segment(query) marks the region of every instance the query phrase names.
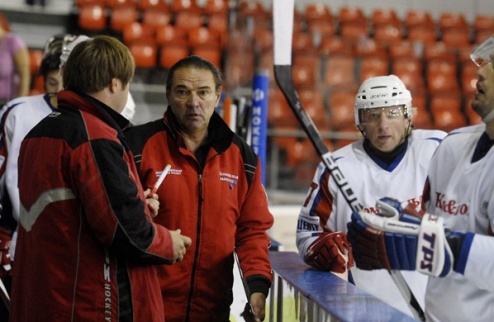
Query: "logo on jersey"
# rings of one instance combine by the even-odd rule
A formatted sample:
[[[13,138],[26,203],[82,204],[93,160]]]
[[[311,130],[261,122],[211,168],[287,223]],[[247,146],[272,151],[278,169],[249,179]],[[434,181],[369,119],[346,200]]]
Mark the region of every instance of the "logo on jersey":
[[[438,208],[443,212],[453,216],[462,215],[467,215],[469,210],[467,204],[460,204],[455,200],[446,200],[445,198],[445,194],[438,192],[436,192],[436,201],[435,205],[437,209]]]
[[[224,181],[229,183],[229,187],[231,191],[234,187],[234,185],[237,185],[238,183],[238,175],[230,174],[231,173],[220,172],[220,181]]]

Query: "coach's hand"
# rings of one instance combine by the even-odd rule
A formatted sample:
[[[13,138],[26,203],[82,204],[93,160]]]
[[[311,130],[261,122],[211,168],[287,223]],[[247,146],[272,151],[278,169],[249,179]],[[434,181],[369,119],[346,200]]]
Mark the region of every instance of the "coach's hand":
[[[352,250],[350,244],[347,240],[345,233],[341,232],[332,232],[330,233],[323,233],[310,245],[304,258],[306,263],[320,270],[324,270],[339,273],[344,273],[346,270],[351,268],[354,264]]]

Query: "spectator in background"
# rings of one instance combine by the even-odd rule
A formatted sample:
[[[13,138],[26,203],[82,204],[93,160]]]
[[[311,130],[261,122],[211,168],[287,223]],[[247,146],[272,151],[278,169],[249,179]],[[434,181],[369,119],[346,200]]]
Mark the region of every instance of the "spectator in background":
[[[0,106],[3,106],[7,101],[17,97],[28,95],[31,81],[29,52],[25,43],[21,38],[11,32],[8,21],[4,15],[0,12]]]
[[[128,97],[129,85],[136,67],[129,49],[113,37],[99,36],[81,43],[74,48],[62,70],[64,90],[57,94],[58,108],[34,127],[23,140],[19,156],[19,170],[20,220],[15,264],[13,270],[11,321],[103,321],[164,321],[163,304],[156,273],[157,265],[174,263],[182,259],[191,240],[177,231],[171,231],[153,223],[151,217],[157,214],[159,204],[155,195],[143,189],[139,182],[132,154],[121,131],[130,124],[120,113],[124,108]],[[146,195],[152,199],[147,206]]]
[[[270,241],[266,231],[273,225],[273,218],[268,208],[267,196],[261,182],[261,170],[259,158],[241,138],[233,132],[215,111],[220,99],[222,88],[221,73],[212,63],[198,56],[189,56],[177,62],[169,71],[166,86],[166,97],[169,105],[162,119],[130,128],[125,133],[134,155],[143,187],[152,187],[167,164],[171,165],[170,173],[157,191],[162,207],[154,221],[170,229],[181,229],[183,233],[192,238],[193,243],[183,261],[177,265],[158,267],[167,322],[229,321],[233,282],[234,252],[238,254],[240,265],[250,290],[250,302],[254,311],[255,321],[261,321],[265,315],[265,300],[271,284],[272,276],[268,253]]]
[[[388,196],[409,202],[414,208],[419,206],[430,160],[437,147],[446,134],[442,131],[432,130],[412,130],[412,97],[402,81],[395,75],[373,77],[363,82],[355,98],[355,123],[364,138],[334,152],[333,156],[335,160],[358,200],[367,212],[376,212],[375,202],[378,198]],[[296,240],[300,255],[306,263],[318,269],[343,273],[346,263],[340,254],[350,250],[349,244],[346,238],[347,224],[351,219],[352,211],[337,185],[332,173],[321,163],[317,168],[305,202],[299,215]],[[412,312],[388,273],[384,271],[368,272],[355,267],[350,270],[349,280],[362,289],[411,316]],[[424,297],[427,278],[415,272],[406,272],[404,276],[422,307],[424,306]]]

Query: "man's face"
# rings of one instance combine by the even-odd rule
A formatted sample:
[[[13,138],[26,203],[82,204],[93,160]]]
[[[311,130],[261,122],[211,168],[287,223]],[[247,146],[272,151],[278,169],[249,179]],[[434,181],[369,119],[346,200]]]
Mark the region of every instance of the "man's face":
[[[474,111],[483,119],[494,107],[494,66],[491,59],[491,62],[480,67],[477,73],[478,78],[477,85],[477,91],[471,105]]]
[[[60,73],[58,69],[50,71],[47,75],[45,79],[44,84],[45,93],[55,93],[59,92],[62,88],[62,78]]]
[[[220,99],[221,88],[217,89],[214,81],[213,74],[208,69],[199,69],[192,67],[184,67],[176,70],[173,77],[171,88],[166,94],[168,102],[174,114],[185,133],[190,135],[201,132],[206,131],[211,117]]]
[[[404,141],[406,132],[409,126],[410,121],[404,117],[404,106],[391,106],[389,107],[375,108],[363,110],[360,111],[361,115],[361,123],[360,128],[364,133],[365,137],[369,140],[373,147],[383,152],[389,152],[395,149],[398,145]]]

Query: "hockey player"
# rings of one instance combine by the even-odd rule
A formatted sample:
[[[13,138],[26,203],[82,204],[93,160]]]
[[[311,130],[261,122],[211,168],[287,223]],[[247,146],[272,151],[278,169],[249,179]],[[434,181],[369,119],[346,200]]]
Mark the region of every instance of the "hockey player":
[[[446,133],[435,130],[413,130],[412,117],[412,97],[401,80],[394,75],[369,78],[361,84],[355,99],[355,123],[364,138],[334,152],[333,156],[355,195],[368,213],[378,212],[374,206],[376,198],[390,195],[402,200],[406,200],[415,207],[420,206],[422,192],[431,156]],[[306,263],[318,269],[341,273],[352,266],[352,253],[346,238],[346,225],[350,221],[352,212],[343,195],[336,185],[335,179],[322,162],[317,168],[306,198],[298,217],[296,241],[300,255]],[[348,279],[357,286],[407,314],[413,315],[387,271],[375,272],[364,271],[354,267],[350,270]],[[405,277],[419,302],[423,306],[426,278],[414,272],[409,272]],[[348,263],[343,255],[348,255]]]
[[[406,210],[402,210],[399,202],[387,199],[378,201],[381,209],[379,216],[355,212],[348,227],[357,265],[366,269],[416,270],[429,276],[425,299],[425,312],[427,321],[494,321],[494,282],[492,278],[494,267],[494,181],[492,169],[494,162],[494,61],[494,38],[490,38],[480,45],[470,56],[479,64],[477,90],[471,106],[482,119],[483,124],[462,128],[451,132],[439,146],[431,161],[424,193],[424,202],[426,213],[421,220],[416,216],[410,216]],[[365,249],[375,248],[373,253],[364,255]]]

